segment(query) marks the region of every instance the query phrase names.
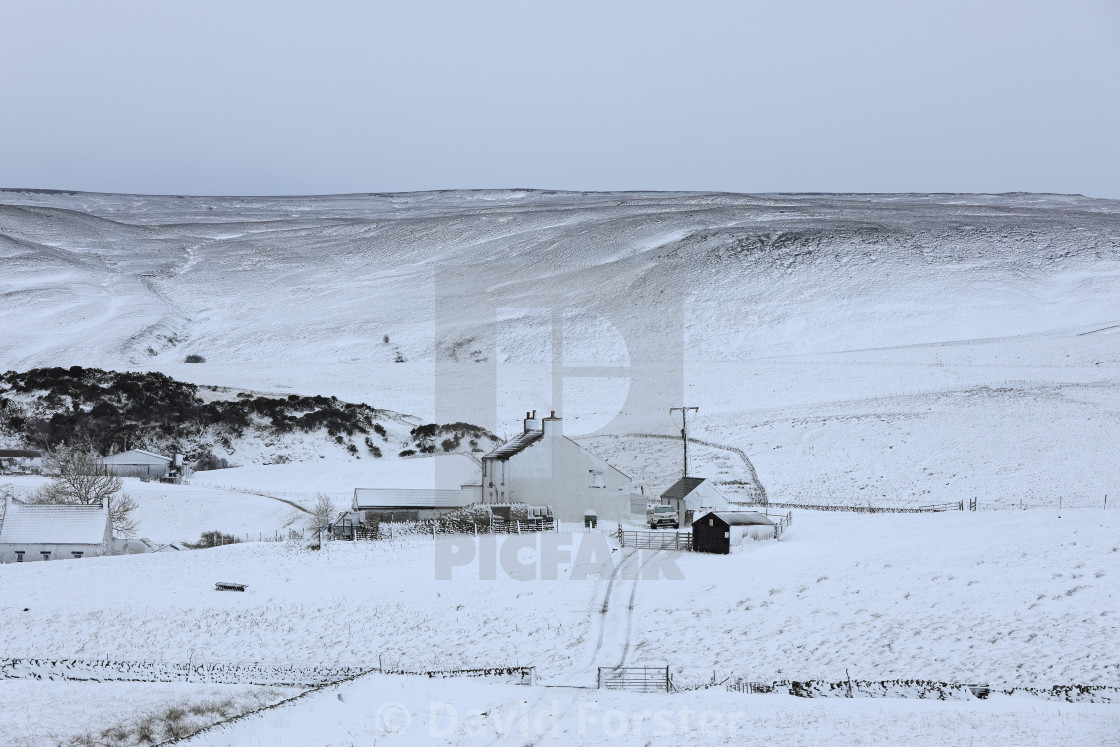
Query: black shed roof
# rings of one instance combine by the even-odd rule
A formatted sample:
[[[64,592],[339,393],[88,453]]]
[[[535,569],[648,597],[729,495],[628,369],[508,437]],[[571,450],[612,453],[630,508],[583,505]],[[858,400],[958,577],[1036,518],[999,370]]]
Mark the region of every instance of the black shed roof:
[[[714,516],[730,526],[741,525],[773,525],[774,523],[763,514],[751,511],[719,511],[706,514],[696,521],[702,521],[710,516]]]

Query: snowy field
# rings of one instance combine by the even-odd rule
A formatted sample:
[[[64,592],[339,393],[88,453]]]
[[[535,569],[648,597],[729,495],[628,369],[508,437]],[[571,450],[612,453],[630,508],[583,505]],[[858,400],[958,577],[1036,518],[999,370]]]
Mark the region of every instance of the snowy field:
[[[251,466],[194,473],[189,480],[190,486],[224,486],[232,489],[245,488],[282,496],[292,496],[306,503],[308,498],[321,491],[333,497],[351,498],[355,488],[459,489],[462,484],[478,479],[479,467],[477,461],[463,455],[440,455],[442,456],[398,459],[366,460],[358,463],[333,461]]]
[[[307,514],[290,503],[257,494],[204,487],[145,482],[135,478],[123,478],[123,491],[133,497],[138,507],[134,514],[138,524],[137,535],[161,544],[186,541],[197,541],[202,532],[216,530],[243,538],[274,537],[278,532],[283,536],[290,527],[302,531]],[[22,476],[0,476],[0,486],[11,485],[18,494],[30,492],[47,482],[47,478]]]
[[[681,678],[739,675],[757,681],[792,679],[895,678],[1033,686],[1120,684],[1120,602],[1114,588],[1120,573],[1120,535],[1113,511],[1082,509],[1057,512],[1039,511],[919,515],[861,515],[799,511],[783,540],[753,543],[732,556],[637,552],[630,548],[610,550],[613,578],[589,572],[583,581],[572,577],[572,558],[559,564],[556,582],[529,558],[530,569],[479,581],[481,559],[452,569],[453,580],[436,580],[437,554],[430,537],[375,543],[332,543],[320,553],[289,543],[250,544],[200,551],[1,566],[0,571],[0,650],[22,657],[207,660],[216,661],[370,662],[407,669],[534,665],[544,681],[592,685],[596,666],[669,664]],[[658,564],[671,561],[684,580],[647,578]],[[214,592],[218,579],[249,584],[244,595]],[[585,535],[574,535],[576,556]]]

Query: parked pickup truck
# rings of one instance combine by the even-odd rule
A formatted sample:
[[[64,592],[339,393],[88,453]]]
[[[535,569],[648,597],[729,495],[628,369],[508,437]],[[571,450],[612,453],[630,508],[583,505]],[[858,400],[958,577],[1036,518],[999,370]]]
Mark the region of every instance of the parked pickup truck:
[[[647,514],[649,526],[654,530],[662,526],[670,526],[675,529],[679,528],[679,521],[677,512],[674,507],[666,505],[657,505]]]

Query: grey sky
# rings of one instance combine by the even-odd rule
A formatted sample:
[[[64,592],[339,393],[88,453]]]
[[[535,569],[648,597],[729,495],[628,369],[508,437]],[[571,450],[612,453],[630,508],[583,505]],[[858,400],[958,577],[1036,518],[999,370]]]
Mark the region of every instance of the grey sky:
[[[21,2],[0,3],[0,185],[146,193],[295,194],[487,187],[765,191],[1052,191],[1120,198],[1120,4],[1116,0],[861,2],[399,2]]]

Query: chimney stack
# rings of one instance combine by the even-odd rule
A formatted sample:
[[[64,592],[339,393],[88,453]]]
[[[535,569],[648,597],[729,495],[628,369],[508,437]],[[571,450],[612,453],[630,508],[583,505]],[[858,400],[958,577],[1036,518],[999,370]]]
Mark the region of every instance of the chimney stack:
[[[535,414],[535,409],[531,412],[526,411],[526,417],[523,423],[523,428],[525,433],[533,431],[541,431],[541,426],[540,421],[537,420]]]
[[[556,416],[554,411],[552,411],[550,417],[543,419],[542,423],[543,429],[543,436],[547,438],[550,437],[559,437],[563,435],[562,428],[562,419]]]

